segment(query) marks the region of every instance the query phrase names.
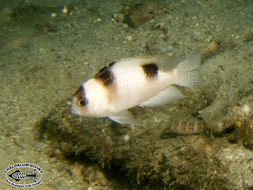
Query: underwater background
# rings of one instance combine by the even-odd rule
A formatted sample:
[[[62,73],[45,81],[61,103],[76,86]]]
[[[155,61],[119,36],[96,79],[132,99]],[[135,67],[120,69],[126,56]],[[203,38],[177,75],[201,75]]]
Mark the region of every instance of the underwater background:
[[[253,0],[247,0],[120,0],[116,1],[82,0],[20,0],[0,1],[0,161],[0,189],[18,189],[6,183],[4,169],[16,163],[32,163],[41,167],[44,171],[41,184],[29,189],[118,190],[142,189],[147,190],[172,189],[176,190],[187,189],[229,189],[253,189],[253,15]],[[200,52],[205,53],[206,57],[201,67],[202,83],[196,88],[180,88],[186,98],[158,108],[135,108],[131,110],[135,116],[144,126],[119,125],[105,118],[86,118],[71,114],[69,103],[70,99],[83,82],[94,76],[101,67],[119,58],[149,56],[165,56],[181,58]]]

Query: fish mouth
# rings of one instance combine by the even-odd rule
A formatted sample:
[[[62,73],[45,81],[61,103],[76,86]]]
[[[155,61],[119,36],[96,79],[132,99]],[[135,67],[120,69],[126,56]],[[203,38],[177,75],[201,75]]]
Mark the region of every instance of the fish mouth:
[[[80,115],[80,112],[77,110],[72,106],[71,105],[71,110],[70,110],[72,114]]]

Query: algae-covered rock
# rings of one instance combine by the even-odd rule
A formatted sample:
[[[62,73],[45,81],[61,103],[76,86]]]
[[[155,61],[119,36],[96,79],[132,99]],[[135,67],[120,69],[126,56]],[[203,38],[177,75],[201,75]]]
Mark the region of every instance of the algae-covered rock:
[[[104,170],[106,174],[111,176],[115,173],[120,176],[125,176],[124,180],[132,185],[141,189],[145,187],[149,189],[226,189],[241,188],[246,189],[252,187],[253,183],[253,175],[252,171],[253,167],[253,152],[245,148],[239,144],[230,144],[225,136],[217,137],[217,138],[204,135],[178,136],[172,137],[166,134],[167,126],[166,121],[152,127],[128,127],[118,125],[106,119],[92,119],[83,118],[70,114],[69,107],[64,101],[56,107],[53,113],[42,121],[37,125],[39,138],[49,140],[52,150],[60,151],[64,158],[71,161],[86,162],[87,160],[97,164]]]

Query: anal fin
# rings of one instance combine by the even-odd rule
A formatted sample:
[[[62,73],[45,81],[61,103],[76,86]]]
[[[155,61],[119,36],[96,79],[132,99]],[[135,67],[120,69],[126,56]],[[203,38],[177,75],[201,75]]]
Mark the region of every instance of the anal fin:
[[[135,121],[135,120],[131,113],[127,110],[123,110],[125,111],[118,112],[110,116],[108,116],[108,118],[120,124],[125,124],[138,125],[142,125]]]
[[[176,100],[183,98],[184,96],[177,88],[173,86],[169,86],[169,87],[162,91],[158,94],[147,101],[139,105],[142,107],[144,106],[151,107],[159,106],[164,105]]]

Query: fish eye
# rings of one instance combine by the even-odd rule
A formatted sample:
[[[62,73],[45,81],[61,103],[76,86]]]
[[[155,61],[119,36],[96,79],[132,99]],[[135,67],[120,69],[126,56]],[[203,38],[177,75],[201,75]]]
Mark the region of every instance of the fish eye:
[[[78,103],[79,106],[82,107],[86,105],[88,104],[86,103],[88,103],[86,99],[81,99],[83,100],[79,100]]]

